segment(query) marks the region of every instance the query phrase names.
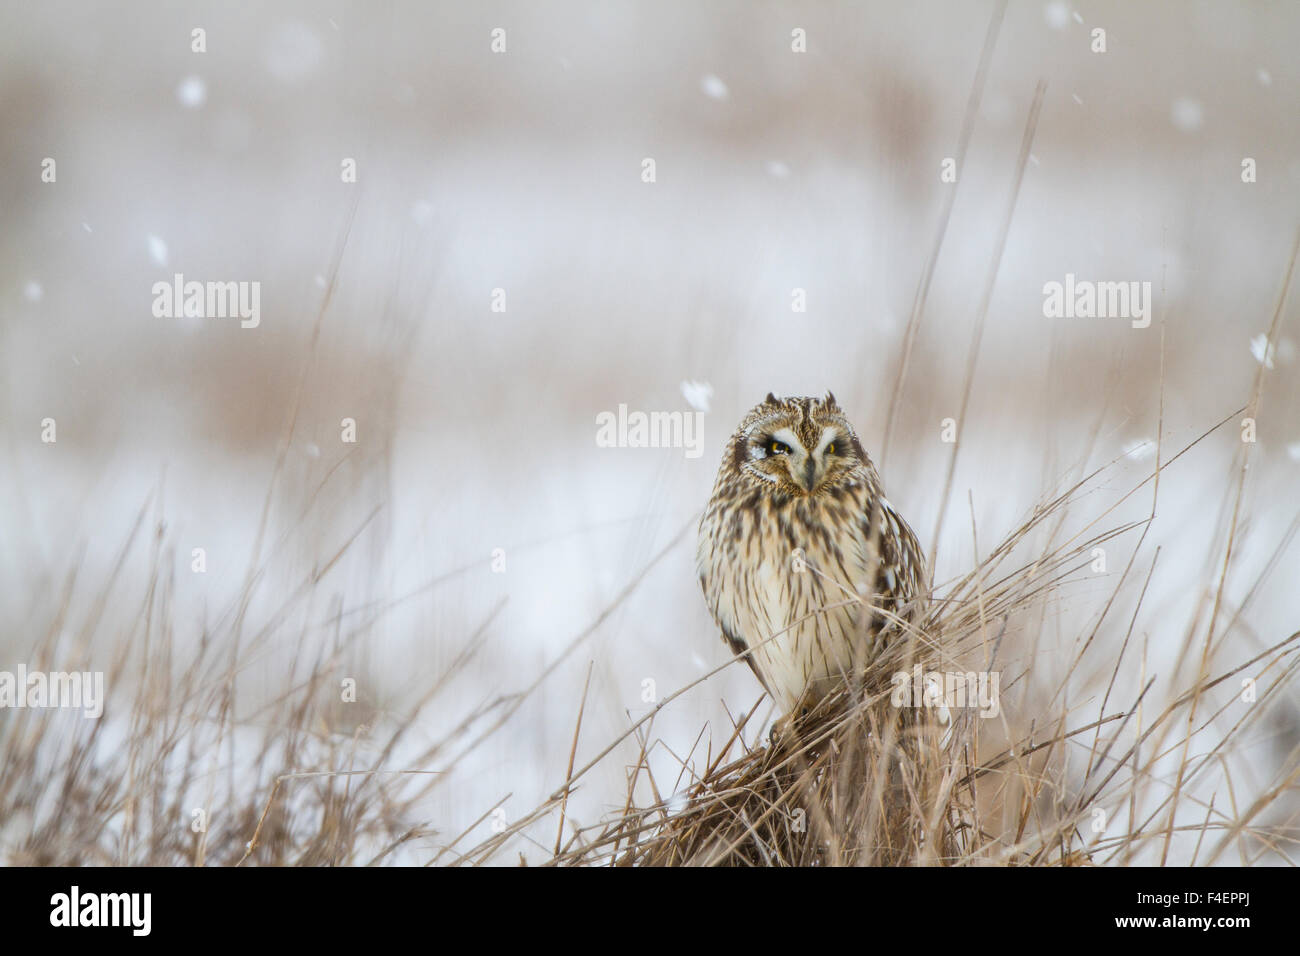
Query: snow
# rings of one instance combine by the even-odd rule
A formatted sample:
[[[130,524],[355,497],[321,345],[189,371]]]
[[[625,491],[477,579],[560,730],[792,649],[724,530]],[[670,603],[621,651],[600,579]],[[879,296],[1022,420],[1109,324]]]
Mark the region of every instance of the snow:
[[[433,221],[435,210],[434,204],[428,200],[422,199],[415,202],[411,207],[410,214],[415,223],[422,227],[429,225]]]
[[[1124,454],[1129,458],[1135,460],[1144,460],[1153,456],[1156,449],[1156,444],[1153,439],[1143,438],[1131,441],[1125,444],[1123,448]]]
[[[729,91],[727,86],[724,81],[714,74],[707,74],[701,78],[701,88],[705,95],[717,100],[726,100],[729,96]]]
[[[192,75],[183,80],[177,87],[176,94],[178,100],[185,108],[196,109],[200,108],[205,104],[207,97],[207,89],[204,80],[200,77]]]
[[[147,239],[148,246],[150,257],[157,265],[166,266],[169,258],[168,251],[168,247],[165,241],[159,237],[151,234]]]
[[[1174,101],[1171,108],[1171,119],[1175,127],[1183,132],[1192,132],[1200,129],[1204,123],[1203,107],[1198,100],[1187,97],[1183,97]]]
[[[279,24],[271,31],[264,56],[264,60],[267,70],[275,79],[285,82],[296,82],[304,79],[316,71],[324,55],[324,44],[316,33],[304,23],[293,21]]]
[[[1261,333],[1250,340],[1250,350],[1253,357],[1268,369],[1274,368],[1275,347],[1268,342],[1266,334]]]
[[[712,385],[706,382],[684,381],[681,384],[681,392],[688,403],[696,410],[702,412],[709,412],[713,391]]]

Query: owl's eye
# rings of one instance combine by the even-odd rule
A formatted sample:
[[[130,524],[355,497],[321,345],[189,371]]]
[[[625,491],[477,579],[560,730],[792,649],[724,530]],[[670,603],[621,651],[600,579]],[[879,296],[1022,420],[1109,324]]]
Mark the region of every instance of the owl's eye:
[[[773,439],[769,441],[766,449],[769,454],[774,455],[780,455],[789,454],[791,450],[789,446],[779,440]]]
[[[832,455],[836,454],[837,443],[833,442],[827,446],[826,450],[826,454]]]

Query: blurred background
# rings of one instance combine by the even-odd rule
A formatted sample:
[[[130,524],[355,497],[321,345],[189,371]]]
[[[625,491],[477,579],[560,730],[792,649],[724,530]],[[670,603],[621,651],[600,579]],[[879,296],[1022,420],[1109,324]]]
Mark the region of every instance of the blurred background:
[[[1300,559],[1287,534],[1300,500],[1300,411],[1294,295],[1267,342],[1300,218],[1300,7],[1265,3],[1074,3],[1013,2],[1000,20],[964,154],[961,136],[996,3],[370,3],[0,4],[0,670],[14,668],[39,636],[58,630],[102,667],[135,628],[155,564],[148,538],[123,550],[140,515],[158,534],[177,643],[260,635],[244,677],[249,719],[307,646],[351,636],[359,705],[321,732],[364,737],[376,723],[414,719],[412,751],[464,724],[476,744],[439,785],[428,816],[443,834],[460,833],[500,799],[512,819],[561,785],[589,665],[580,765],[660,699],[728,660],[694,580],[694,530],[728,434],[763,394],[836,394],[880,467],[890,498],[937,554],[936,582],[964,573],[995,544],[1064,479],[1113,461],[1071,526],[1097,518],[1152,471],[1163,401],[1163,459],[1232,417],[1166,472],[1140,566],[1162,551],[1135,628],[1149,643],[1149,671],[1172,679],[1178,651],[1214,589],[1242,444],[1238,416],[1264,363],[1264,392],[1226,595],[1247,605],[1223,642],[1240,663],[1298,627]],[[731,666],[672,703],[652,727],[669,771],[707,725],[720,738],[761,693],[748,668]],[[1123,318],[1045,318],[1043,285],[1066,278],[1152,283],[1153,324],[1140,330]],[[597,415],[629,410],[705,412],[702,456],[676,448],[599,448]],[[153,284],[186,280],[260,282],[261,320],[155,317]],[[1244,793],[1273,779],[1300,736],[1293,696],[1242,764]],[[1087,632],[1115,583],[1106,577],[1063,593],[1042,651]],[[584,824],[621,805],[629,742],[590,776],[569,811]],[[959,415],[985,288],[996,268],[945,519],[934,539],[952,448],[940,423]],[[887,450],[882,447],[912,307],[939,235],[943,237]],[[1046,88],[1019,191],[1016,164],[1038,82]],[[1148,514],[1150,485],[1102,521],[1107,527]],[[1122,640],[1135,602],[1104,622],[1098,641]],[[468,647],[477,650],[427,705],[414,709]],[[1045,687],[1062,676],[1039,654]],[[1130,556],[1118,548],[1107,560],[1116,575]]]

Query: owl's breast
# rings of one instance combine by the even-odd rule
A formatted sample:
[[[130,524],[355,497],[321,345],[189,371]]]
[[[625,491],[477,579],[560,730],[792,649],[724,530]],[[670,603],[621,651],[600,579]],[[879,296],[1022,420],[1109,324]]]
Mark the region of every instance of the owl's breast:
[[[861,523],[805,498],[784,508],[720,509],[702,524],[698,567],[707,602],[725,633],[752,650],[754,665],[769,690],[788,709],[811,684],[846,673],[862,649],[854,650],[861,597],[869,570],[866,565],[867,543]]]

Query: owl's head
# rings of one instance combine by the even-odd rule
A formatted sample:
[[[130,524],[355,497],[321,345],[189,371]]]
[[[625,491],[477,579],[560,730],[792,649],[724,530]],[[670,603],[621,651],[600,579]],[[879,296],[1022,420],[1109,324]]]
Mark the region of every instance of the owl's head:
[[[769,393],[765,400],[748,413],[733,437],[729,451],[731,463],[741,479],[790,496],[810,496],[834,487],[857,469],[870,463],[850,424],[829,391],[825,398],[801,397],[779,398]]]

